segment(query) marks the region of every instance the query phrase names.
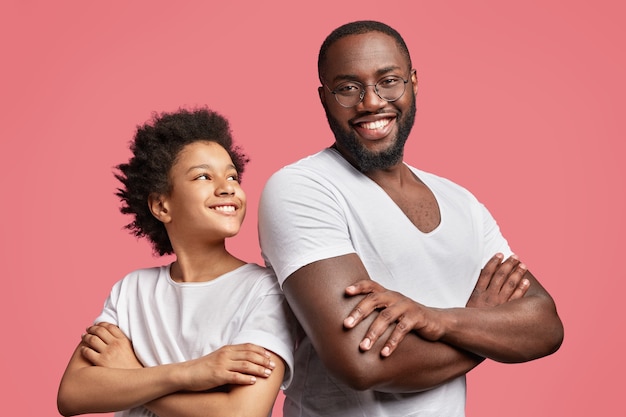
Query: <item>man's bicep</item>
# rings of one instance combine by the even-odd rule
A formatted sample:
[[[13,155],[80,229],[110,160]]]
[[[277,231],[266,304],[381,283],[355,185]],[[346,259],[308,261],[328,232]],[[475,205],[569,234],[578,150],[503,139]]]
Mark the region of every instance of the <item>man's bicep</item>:
[[[351,372],[350,367],[354,365],[355,361],[360,360],[358,346],[363,335],[356,331],[347,331],[343,326],[343,321],[358,302],[361,297],[345,297],[345,288],[357,281],[369,277],[359,257],[355,254],[349,254],[314,262],[299,269],[287,278],[284,284],[284,291],[290,306],[323,362],[335,374],[341,378],[342,374]]]

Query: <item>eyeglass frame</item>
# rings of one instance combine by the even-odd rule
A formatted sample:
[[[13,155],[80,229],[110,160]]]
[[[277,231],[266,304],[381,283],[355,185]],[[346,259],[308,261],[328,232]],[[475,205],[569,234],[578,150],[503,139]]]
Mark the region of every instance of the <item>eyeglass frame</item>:
[[[363,87],[359,95],[359,101],[353,105],[347,106],[341,103],[337,97],[338,92],[335,90],[337,89],[331,90],[324,79],[322,83],[335,98],[338,104],[345,108],[351,108],[356,106],[360,104],[363,100],[366,92],[366,88],[370,86],[374,87],[374,91],[379,98],[387,102],[394,102],[402,98],[406,91],[406,85],[410,80],[411,76],[415,73],[415,69],[412,69],[410,72],[409,78],[405,80],[402,76],[392,74],[381,77],[375,84],[364,84],[358,81],[344,81],[346,82],[350,82],[358,84]],[[403,81],[403,91],[400,96],[395,99],[391,100],[386,99],[381,96],[378,90],[377,85],[387,77],[391,77],[389,76],[401,78],[399,79]]]

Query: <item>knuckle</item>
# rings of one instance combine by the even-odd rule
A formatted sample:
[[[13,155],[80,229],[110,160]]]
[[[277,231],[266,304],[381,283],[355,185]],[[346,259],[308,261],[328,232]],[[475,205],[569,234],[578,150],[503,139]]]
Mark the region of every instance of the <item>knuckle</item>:
[[[394,317],[392,313],[389,309],[385,309],[381,311],[379,315],[383,320],[385,323],[389,323],[393,321],[394,319]]]
[[[400,333],[403,334],[407,333],[410,327],[409,326],[404,317],[401,317],[396,326],[396,330]]]

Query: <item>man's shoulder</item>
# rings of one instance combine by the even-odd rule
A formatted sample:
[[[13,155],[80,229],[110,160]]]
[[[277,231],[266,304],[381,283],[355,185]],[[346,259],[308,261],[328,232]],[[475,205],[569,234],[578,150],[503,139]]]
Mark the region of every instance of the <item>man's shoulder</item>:
[[[310,170],[315,171],[322,169],[326,166],[333,166],[338,164],[341,165],[341,160],[337,156],[338,154],[330,148],[326,148],[316,153],[306,156],[285,166],[277,172],[286,171]]]
[[[344,174],[352,168],[338,153],[331,149],[327,148],[314,154],[312,154],[285,166],[273,173],[268,181],[268,184],[277,183],[281,184],[285,186],[303,181],[307,182],[312,179],[315,181],[324,181],[324,178],[336,178],[336,175]]]

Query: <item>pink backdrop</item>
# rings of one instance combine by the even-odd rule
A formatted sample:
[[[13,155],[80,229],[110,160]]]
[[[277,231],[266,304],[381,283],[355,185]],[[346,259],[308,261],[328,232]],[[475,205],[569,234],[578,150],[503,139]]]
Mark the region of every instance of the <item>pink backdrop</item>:
[[[493,212],[513,247],[554,296],[567,331],[562,350],[550,357],[523,365],[484,364],[469,375],[468,416],[566,416],[617,415],[622,408],[624,361],[624,314],[621,308],[626,290],[625,270],[616,262],[622,256],[626,206],[625,135],[626,14],[622,1],[420,1],[384,3],[376,1],[286,1],[197,3],[156,1],[56,2],[8,0],[0,6],[1,77],[0,92],[2,261],[5,282],[0,298],[3,337],[0,349],[3,415],[55,416],[57,382],[81,333],[99,311],[112,284],[131,269],[168,261],[151,257],[150,248],[121,229],[127,220],[118,211],[112,167],[128,158],[127,144],[136,126],[156,111],[206,103],[230,118],[235,136],[252,158],[244,181],[251,207],[242,233],[229,246],[240,256],[260,263],[255,216],[260,189],[270,174],[287,163],[330,144],[330,134],[316,95],[316,58],[319,45],[330,30],[352,19],[377,18],[399,29],[409,45],[420,80],[417,120],[405,158],[415,165],[453,179],[472,190]]]

